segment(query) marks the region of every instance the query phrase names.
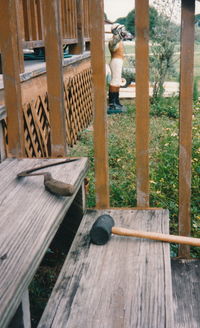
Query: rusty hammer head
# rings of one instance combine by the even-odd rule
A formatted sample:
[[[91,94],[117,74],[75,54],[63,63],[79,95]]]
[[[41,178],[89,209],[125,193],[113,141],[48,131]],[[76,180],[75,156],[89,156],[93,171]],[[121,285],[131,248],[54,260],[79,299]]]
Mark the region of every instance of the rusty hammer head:
[[[90,232],[90,236],[92,243],[96,244],[97,245],[102,245],[106,244],[108,240],[109,240],[112,233],[112,228],[114,225],[114,221],[112,217],[109,215],[106,214],[99,216],[93,225]]]

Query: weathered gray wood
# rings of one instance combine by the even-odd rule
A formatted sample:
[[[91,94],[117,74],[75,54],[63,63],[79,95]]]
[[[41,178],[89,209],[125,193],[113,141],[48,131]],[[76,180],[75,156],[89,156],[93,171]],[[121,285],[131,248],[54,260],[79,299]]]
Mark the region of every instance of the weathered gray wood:
[[[151,231],[168,232],[168,210],[102,210],[100,211],[88,211],[82,221],[48,304],[40,322],[38,328],[75,328],[79,327],[96,328],[174,328],[173,318],[171,276],[169,244],[133,238],[121,237],[113,235],[111,239],[106,245],[98,246],[90,244],[89,232],[93,223],[100,214],[106,213],[112,215],[117,225]]]
[[[22,301],[15,314],[11,322],[8,327],[9,328],[31,328],[31,323],[30,308],[29,295],[28,290],[26,290],[22,297]]]
[[[1,162],[6,158],[6,154],[4,140],[3,129],[2,125],[2,121],[0,121],[0,162]]]
[[[0,178],[1,182],[0,189],[0,202],[1,206],[0,229],[0,289],[1,293],[0,302],[0,327],[5,327],[11,319],[20,303],[23,293],[27,288],[43,256],[47,249],[68,209],[73,201],[75,194],[71,197],[58,197],[51,194],[44,189],[43,180],[43,176],[25,177],[18,181],[15,176],[20,172],[36,166],[59,161],[64,161],[57,159],[53,160],[27,159],[19,160],[7,159],[0,164]],[[86,158],[82,158],[78,161],[44,169],[44,171],[49,171],[54,178],[69,183],[74,184],[77,192],[80,188],[88,168],[88,162]]]
[[[184,260],[172,259],[172,274],[173,296],[174,315],[175,321],[175,328],[200,328],[200,260]]]

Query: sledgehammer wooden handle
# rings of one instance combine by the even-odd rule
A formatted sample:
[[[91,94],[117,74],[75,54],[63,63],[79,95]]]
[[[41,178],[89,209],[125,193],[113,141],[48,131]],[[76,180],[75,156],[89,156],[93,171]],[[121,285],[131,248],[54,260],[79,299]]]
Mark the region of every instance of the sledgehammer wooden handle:
[[[200,238],[196,238],[180,236],[173,235],[160,233],[152,232],[139,231],[135,230],[118,227],[112,227],[112,231],[111,229],[112,234],[114,234],[124,236],[129,236],[133,237],[144,238],[158,241],[162,241],[170,243],[184,244],[194,246],[200,246]]]

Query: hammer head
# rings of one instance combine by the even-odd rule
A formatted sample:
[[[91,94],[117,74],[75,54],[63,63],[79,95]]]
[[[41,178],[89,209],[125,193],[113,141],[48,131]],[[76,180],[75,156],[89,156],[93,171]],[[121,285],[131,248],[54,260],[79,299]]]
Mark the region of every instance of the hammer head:
[[[90,232],[90,236],[92,243],[99,245],[103,245],[107,243],[107,242],[110,238],[112,231],[112,227],[114,226],[114,222],[113,218],[109,215],[106,214],[104,215],[99,216],[93,225]]]

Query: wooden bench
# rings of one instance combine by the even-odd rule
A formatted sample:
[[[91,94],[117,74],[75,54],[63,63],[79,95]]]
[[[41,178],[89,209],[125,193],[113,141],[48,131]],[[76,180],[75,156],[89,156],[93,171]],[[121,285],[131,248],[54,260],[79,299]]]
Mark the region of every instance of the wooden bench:
[[[147,231],[155,231],[168,233],[168,224],[169,218],[167,210],[128,210],[108,210],[88,211],[84,217],[74,240],[56,284],[40,322],[38,328],[127,328],[174,328],[172,291],[169,244],[136,238],[112,236],[110,241],[105,245],[97,246],[90,243],[89,232],[93,223],[100,214],[108,213],[114,218],[116,226],[120,226]]]
[[[51,172],[53,177],[64,182],[73,184],[75,187],[75,193],[70,197],[54,196],[44,189],[43,176],[25,177],[19,180],[16,178],[17,173],[37,166],[63,161],[63,159],[51,159],[47,160],[37,159],[7,159],[0,164],[0,177],[1,181],[0,190],[0,202],[1,206],[0,227],[0,328],[7,327],[17,310],[25,312],[22,319],[23,323],[20,327],[30,327],[30,316],[28,312],[28,287],[42,259],[58,229],[69,208],[71,208],[78,196],[83,215],[84,205],[84,193],[83,182],[88,169],[88,162],[87,158],[81,158],[77,161],[47,168],[42,170]],[[13,327],[19,327],[18,322]],[[77,210],[77,216],[81,214]]]

